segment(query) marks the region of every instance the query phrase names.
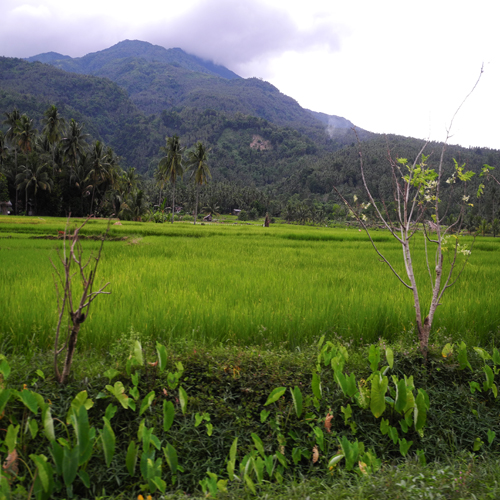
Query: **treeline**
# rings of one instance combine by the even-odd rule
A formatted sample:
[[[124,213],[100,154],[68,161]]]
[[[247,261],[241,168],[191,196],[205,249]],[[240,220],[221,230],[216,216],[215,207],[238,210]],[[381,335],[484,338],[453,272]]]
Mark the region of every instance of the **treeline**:
[[[92,143],[83,125],[72,119],[68,122],[63,119],[56,106],[50,106],[45,112],[42,120],[43,128],[40,132],[33,126],[33,119],[26,114],[20,114],[17,109],[5,113],[3,123],[7,128],[6,133],[0,132],[0,201],[10,201],[12,205],[11,211],[15,214],[41,214],[55,216],[71,215],[80,216],[92,214],[99,215],[119,214],[125,217],[130,216],[138,195],[138,176],[133,168],[124,171],[119,164],[119,159],[112,149],[97,140]]]
[[[347,212],[333,189],[334,185],[345,195],[366,201],[359,170],[359,150],[351,135],[345,137],[346,145],[331,153],[324,152],[318,158],[318,146],[295,130],[276,126],[260,118],[243,115],[228,116],[213,109],[202,113],[187,109],[166,111],[159,117],[168,135],[164,146],[158,149],[144,177],[133,166],[123,170],[120,158],[111,147],[98,140],[92,140],[84,125],[74,120],[65,121],[54,104],[36,121],[41,124],[40,131],[35,128],[31,117],[14,109],[4,114],[3,130],[0,134],[0,201],[12,201],[12,212],[62,216],[71,213],[75,216],[95,215],[105,217],[112,214],[125,219],[166,221],[174,206],[179,215],[231,213],[235,209],[243,210],[252,217],[271,216],[302,224],[325,224],[329,221],[349,220]],[[384,201],[389,211],[393,210],[392,181],[387,159],[388,151],[395,157],[413,158],[422,146],[422,141],[396,136],[379,136],[361,143],[369,185],[377,200]],[[500,186],[493,181],[485,185],[483,198],[468,209],[466,226],[470,231],[477,230],[483,233],[498,232],[496,220],[500,218]],[[500,165],[500,151],[450,146],[445,154],[445,166],[451,171],[455,159],[477,173],[484,164]],[[442,192],[448,203],[446,218],[451,222],[458,216],[461,194],[445,187]],[[177,165],[175,172],[167,167],[173,156],[168,143],[176,137]],[[442,146],[436,143],[428,146],[431,163]],[[251,148],[249,144],[256,136],[262,147]],[[476,175],[471,186],[476,189],[481,179]],[[375,221],[374,214],[368,210],[367,215]],[[190,124],[200,135],[194,134]]]

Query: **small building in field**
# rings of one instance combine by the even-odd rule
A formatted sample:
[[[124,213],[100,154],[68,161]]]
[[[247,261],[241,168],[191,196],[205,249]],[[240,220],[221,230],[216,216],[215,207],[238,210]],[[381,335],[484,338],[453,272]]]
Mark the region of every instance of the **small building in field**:
[[[9,214],[12,210],[12,203],[9,201],[3,201],[1,202],[0,203],[0,213],[3,215],[9,215]]]

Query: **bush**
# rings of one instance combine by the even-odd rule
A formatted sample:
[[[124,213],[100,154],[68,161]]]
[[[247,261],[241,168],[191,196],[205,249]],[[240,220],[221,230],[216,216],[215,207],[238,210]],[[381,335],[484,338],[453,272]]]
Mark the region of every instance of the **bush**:
[[[245,210],[241,210],[241,211],[238,216],[238,220],[245,221],[249,220],[249,215]]]
[[[259,214],[256,208],[254,207],[249,211],[248,216],[249,220],[257,220],[259,216]]]

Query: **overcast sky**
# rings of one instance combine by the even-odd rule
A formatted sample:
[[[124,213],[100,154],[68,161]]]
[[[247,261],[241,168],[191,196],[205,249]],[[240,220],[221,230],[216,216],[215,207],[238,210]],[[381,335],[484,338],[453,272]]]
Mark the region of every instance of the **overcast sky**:
[[[176,47],[226,66],[243,77],[262,77],[309,109],[345,117],[360,127],[375,132],[383,132],[444,141],[447,127],[456,109],[475,84],[484,62],[484,71],[480,83],[455,120],[451,142],[469,146],[483,146],[500,149],[500,132],[497,123],[500,113],[500,31],[498,27],[499,3],[494,0],[477,0],[473,2],[442,0],[342,0],[86,0],[81,2],[70,0],[0,0],[0,56],[26,57],[50,51],[77,57],[106,48],[124,39],[138,39],[168,48]]]

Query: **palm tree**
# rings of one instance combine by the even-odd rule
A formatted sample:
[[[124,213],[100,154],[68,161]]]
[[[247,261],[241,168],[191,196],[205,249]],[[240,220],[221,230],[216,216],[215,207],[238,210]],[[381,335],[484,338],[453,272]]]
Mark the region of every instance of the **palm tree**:
[[[83,125],[79,125],[74,119],[71,119],[69,129],[65,137],[62,138],[61,142],[63,151],[70,164],[72,169],[76,169],[78,159],[83,153],[89,136],[83,132]]]
[[[5,112],[6,119],[2,122],[9,126],[6,135],[7,140],[14,146],[14,155],[15,159],[14,170],[14,181],[17,174],[18,167],[17,150],[17,144],[16,140],[17,136],[18,124],[21,116],[18,110],[14,109],[11,113]],[[18,208],[18,189],[16,184],[16,197],[14,210],[17,215]]]
[[[85,181],[91,181],[87,188],[92,188],[92,195],[90,209],[90,215],[93,211],[93,205],[96,188],[106,180],[109,175],[110,165],[107,154],[105,154],[102,143],[100,141],[96,141],[90,154],[90,169],[86,178]]]
[[[62,136],[62,131],[65,124],[64,118],[60,115],[58,110],[56,106],[52,105],[45,111],[44,116],[43,122],[44,126],[42,132],[46,137],[48,141],[51,146],[52,152],[52,169],[54,169],[55,157],[55,150]]]
[[[23,114],[20,118],[17,123],[17,130],[16,139],[18,145],[25,154],[32,151],[35,140],[37,134],[37,130],[33,128],[33,120],[28,117],[27,115]]]
[[[500,231],[500,222],[498,218],[496,218],[492,221],[491,228],[493,235],[493,237],[497,237],[496,236]]]
[[[181,147],[178,136],[174,135],[173,137],[166,137],[166,146],[163,146],[159,149],[166,154],[160,159],[159,166],[162,178],[171,180],[173,186],[172,203],[172,223],[174,222],[175,204],[175,185],[178,176],[182,176],[183,172],[182,163],[182,153],[184,148]]]
[[[21,171],[16,175],[16,185],[21,189],[25,189],[25,208],[26,216],[28,213],[28,190],[31,189],[34,191],[35,205],[35,214],[37,209],[36,197],[38,189],[47,190],[50,192],[53,186],[53,182],[46,170],[46,164],[42,164],[38,163],[38,157],[34,154],[29,155],[25,164],[20,166]]]
[[[199,188],[202,184],[206,184],[211,177],[211,173],[207,163],[208,155],[206,150],[202,142],[198,141],[194,149],[189,150],[187,156],[187,170],[191,172],[191,176],[194,177],[194,181],[196,186],[196,198],[194,214],[194,224],[196,224],[199,201]]]

